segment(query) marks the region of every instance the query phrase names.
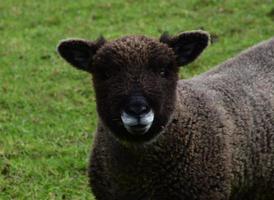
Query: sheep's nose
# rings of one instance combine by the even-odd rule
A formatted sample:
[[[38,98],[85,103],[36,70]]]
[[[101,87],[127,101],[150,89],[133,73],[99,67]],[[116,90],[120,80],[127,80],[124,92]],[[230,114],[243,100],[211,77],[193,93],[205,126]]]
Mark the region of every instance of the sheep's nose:
[[[142,135],[146,133],[148,131],[152,124],[154,119],[154,114],[151,107],[149,105],[144,96],[140,95],[132,95],[127,99],[127,103],[124,108],[124,109],[121,114],[121,117],[123,124],[127,131],[131,134],[138,135]]]
[[[134,103],[132,104],[128,104],[130,105],[126,106],[125,110],[128,114],[136,116],[138,116],[148,113],[150,110],[149,106],[147,104],[139,103]]]
[[[138,117],[147,113],[151,110],[151,109],[148,104],[145,98],[141,95],[131,95],[127,101],[127,105],[126,103],[124,110],[127,114],[137,117]]]

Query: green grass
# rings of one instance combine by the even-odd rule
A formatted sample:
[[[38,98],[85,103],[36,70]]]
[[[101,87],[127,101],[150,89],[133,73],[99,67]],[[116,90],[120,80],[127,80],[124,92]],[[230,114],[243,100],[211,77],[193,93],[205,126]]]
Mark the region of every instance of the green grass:
[[[274,35],[274,2],[270,0],[229,0],[225,1],[209,0],[171,0],[167,1],[143,0],[138,1],[130,0],[95,0],[61,0],[57,1],[43,0],[2,0],[0,4],[0,171],[0,199],[93,199],[88,186],[86,170],[90,148],[97,120],[94,95],[89,75],[73,69],[57,56],[55,49],[59,40],[71,37],[94,39],[102,34],[108,39],[113,39],[126,34],[145,34],[149,36],[158,37],[164,31],[168,31],[173,34],[186,30],[202,28],[213,34],[216,41],[196,62],[181,70],[181,77],[187,78],[200,73],[236,54],[247,47]]]

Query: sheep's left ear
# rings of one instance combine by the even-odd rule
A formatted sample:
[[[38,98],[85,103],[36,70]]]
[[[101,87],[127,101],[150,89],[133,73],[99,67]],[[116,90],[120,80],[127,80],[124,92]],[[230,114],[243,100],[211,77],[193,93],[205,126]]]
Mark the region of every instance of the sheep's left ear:
[[[180,66],[185,65],[195,60],[203,51],[209,44],[210,38],[210,36],[208,32],[197,30],[199,31],[194,31],[184,32],[176,36],[172,37],[165,33],[161,36],[160,41],[161,42],[165,43],[174,50],[175,53],[177,57],[177,62],[179,67]]]
[[[92,66],[93,57],[96,53],[99,48],[105,43],[105,39],[102,37],[95,41],[90,41],[79,39],[70,39],[61,41],[57,47],[57,50],[61,57],[65,59],[70,64],[78,69],[86,71],[91,73],[93,71]]]

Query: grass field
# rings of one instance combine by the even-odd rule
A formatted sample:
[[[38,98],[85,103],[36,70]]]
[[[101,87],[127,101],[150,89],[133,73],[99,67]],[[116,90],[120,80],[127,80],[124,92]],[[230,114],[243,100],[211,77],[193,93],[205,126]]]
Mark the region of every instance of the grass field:
[[[202,28],[212,33],[215,42],[196,62],[181,70],[181,78],[186,78],[202,72],[236,54],[247,47],[274,35],[274,0],[225,0],[171,0],[167,1],[143,0],[138,1],[130,0],[123,1],[111,0],[60,0],[56,1],[44,0],[1,0],[0,5],[0,199],[53,199],[93,199],[89,188],[86,173],[88,157],[97,120],[94,95],[88,74],[75,70],[58,57],[55,50],[58,41],[64,38],[75,37],[94,39],[102,34],[108,39],[113,39],[126,34],[145,34],[150,36],[157,37],[164,31],[168,31],[173,34],[186,30]]]

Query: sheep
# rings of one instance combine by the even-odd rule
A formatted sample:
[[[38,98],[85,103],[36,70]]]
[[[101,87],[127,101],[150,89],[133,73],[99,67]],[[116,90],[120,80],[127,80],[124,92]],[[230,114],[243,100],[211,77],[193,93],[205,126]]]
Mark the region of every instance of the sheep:
[[[195,60],[209,44],[210,36],[206,31],[193,31],[183,32],[175,36],[164,34],[158,39],[135,35],[127,36],[111,41],[106,41],[103,37],[93,41],[78,39],[62,40],[58,47],[58,52],[68,63],[81,70],[91,73],[96,96],[97,111],[99,119],[91,154],[89,169],[89,175],[90,185],[97,200],[190,200],[199,199],[203,200],[250,199],[274,199],[274,38],[254,46],[203,74],[184,80],[178,78],[179,68]]]

